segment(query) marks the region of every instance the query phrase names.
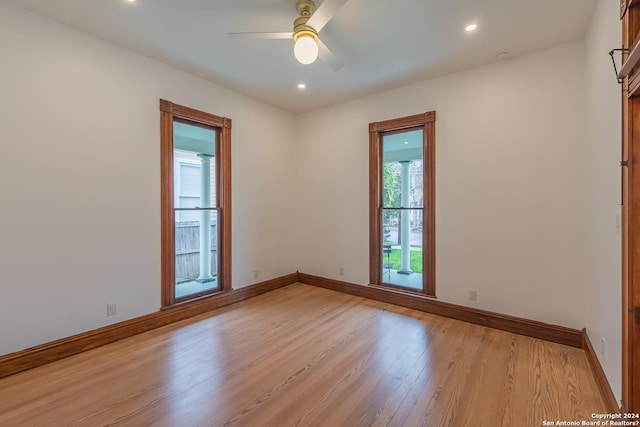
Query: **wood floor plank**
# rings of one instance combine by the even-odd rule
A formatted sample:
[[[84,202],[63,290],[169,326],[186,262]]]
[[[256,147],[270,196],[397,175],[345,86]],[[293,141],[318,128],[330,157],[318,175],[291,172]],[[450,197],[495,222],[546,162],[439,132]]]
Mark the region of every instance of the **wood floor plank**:
[[[297,283],[258,297],[0,380],[0,427],[42,426],[183,426],[346,426],[540,426],[543,420],[589,420],[592,412],[608,412],[583,351],[578,349]]]

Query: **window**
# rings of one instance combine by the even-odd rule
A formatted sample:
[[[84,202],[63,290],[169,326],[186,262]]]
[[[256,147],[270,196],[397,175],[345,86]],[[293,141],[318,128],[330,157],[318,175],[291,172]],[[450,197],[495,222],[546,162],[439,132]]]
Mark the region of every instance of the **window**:
[[[428,113],[370,124],[370,284],[388,286],[435,296],[435,112]]]
[[[161,169],[162,273],[162,307],[222,291],[231,289],[231,217],[230,144],[231,120],[161,100],[160,104],[161,118]]]

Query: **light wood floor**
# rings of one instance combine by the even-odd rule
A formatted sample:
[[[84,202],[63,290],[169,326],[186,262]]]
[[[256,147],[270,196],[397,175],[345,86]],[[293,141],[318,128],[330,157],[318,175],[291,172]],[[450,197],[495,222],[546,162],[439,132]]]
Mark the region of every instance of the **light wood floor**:
[[[0,380],[0,426],[177,426],[385,426],[540,426],[544,420],[589,420],[592,412],[607,412],[582,350],[304,285],[296,284],[185,322],[179,323]]]

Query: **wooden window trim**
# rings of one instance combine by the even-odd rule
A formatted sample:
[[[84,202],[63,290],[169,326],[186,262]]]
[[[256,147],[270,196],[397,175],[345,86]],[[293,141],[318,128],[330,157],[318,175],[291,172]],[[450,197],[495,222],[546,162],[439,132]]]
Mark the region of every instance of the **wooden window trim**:
[[[176,304],[174,285],[175,279],[175,248],[173,176],[173,126],[174,120],[184,120],[217,128],[217,135],[216,154],[219,158],[220,167],[215,170],[218,189],[217,205],[218,209],[218,225],[221,237],[218,245],[218,249],[220,253],[218,271],[220,291],[231,290],[231,205],[231,131],[232,123],[231,119],[222,117],[183,106],[164,100],[160,100],[161,124],[161,275],[162,290],[161,297],[162,308]]]
[[[369,196],[370,228],[370,285],[381,285],[382,258],[381,249],[382,201],[382,140],[383,134],[415,128],[423,128],[423,172],[424,194],[423,241],[423,293],[432,297],[436,297],[435,270],[435,124],[436,112],[431,112],[373,123],[369,123],[369,164],[370,192]]]

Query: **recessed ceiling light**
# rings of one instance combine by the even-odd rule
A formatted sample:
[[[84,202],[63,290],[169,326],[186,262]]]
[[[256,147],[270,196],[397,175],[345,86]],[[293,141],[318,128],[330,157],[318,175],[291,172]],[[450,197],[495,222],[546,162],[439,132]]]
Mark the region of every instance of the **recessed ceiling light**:
[[[410,143],[408,141],[404,141],[404,144],[407,145]]]
[[[467,32],[471,32],[477,29],[477,25],[475,24],[470,24],[465,27],[465,29]]]
[[[302,83],[300,83],[297,85],[298,89],[302,89],[301,90],[306,88],[306,84]]]

